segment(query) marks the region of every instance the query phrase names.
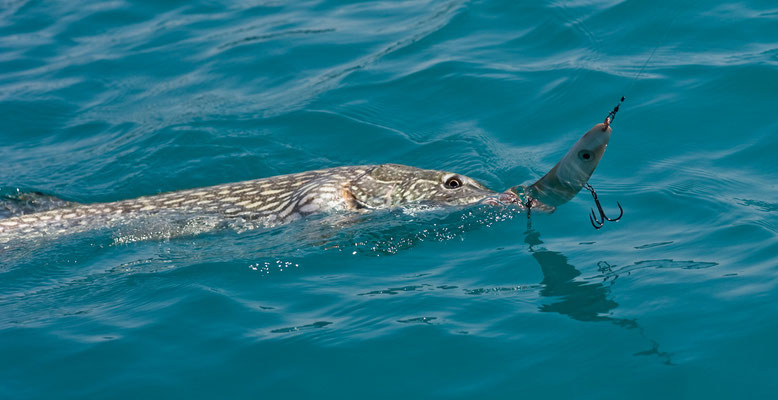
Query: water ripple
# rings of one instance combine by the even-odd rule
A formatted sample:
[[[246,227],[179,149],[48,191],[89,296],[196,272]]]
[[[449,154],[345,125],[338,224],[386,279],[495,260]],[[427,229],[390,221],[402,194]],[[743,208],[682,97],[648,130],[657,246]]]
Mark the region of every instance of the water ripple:
[[[395,162],[464,173],[499,189],[535,180],[550,170],[579,136],[601,120],[622,94],[626,96],[606,155],[591,180],[605,206],[621,202],[625,218],[596,232],[587,221],[592,198],[585,192],[550,215],[475,209],[449,212],[409,210],[308,220],[279,229],[263,229],[238,221],[221,225],[196,220],[189,228],[160,221],[0,247],[0,355],[13,362],[0,367],[0,391],[9,398],[205,398],[266,396],[299,398],[328,397],[475,397],[488,393],[555,398],[602,398],[603,371],[608,371],[608,395],[628,398],[705,397],[773,397],[778,241],[775,95],[778,91],[778,10],[760,1],[673,3],[603,0],[535,2],[498,1],[303,2],[253,1],[239,3],[126,1],[47,2],[0,0],[0,194],[40,192],[79,202],[107,201],[339,165]],[[13,212],[46,205],[15,202]]]

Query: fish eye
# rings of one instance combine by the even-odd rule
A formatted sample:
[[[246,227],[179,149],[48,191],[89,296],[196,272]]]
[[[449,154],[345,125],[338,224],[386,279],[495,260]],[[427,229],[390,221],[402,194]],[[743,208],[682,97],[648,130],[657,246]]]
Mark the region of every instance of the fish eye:
[[[461,180],[457,177],[455,176],[448,179],[447,179],[444,185],[446,188],[451,189],[455,189],[460,187],[463,185]]]
[[[590,151],[588,150],[581,150],[578,154],[579,158],[584,161],[589,161],[593,159],[594,158],[594,154]]]

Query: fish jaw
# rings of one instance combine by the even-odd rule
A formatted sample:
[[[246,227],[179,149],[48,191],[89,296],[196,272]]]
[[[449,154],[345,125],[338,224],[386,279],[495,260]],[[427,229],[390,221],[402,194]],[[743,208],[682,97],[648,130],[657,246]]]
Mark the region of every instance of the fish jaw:
[[[515,187],[500,193],[495,193],[484,198],[480,203],[495,206],[500,206],[517,205],[523,208],[524,204],[521,196],[518,191],[514,191]]]

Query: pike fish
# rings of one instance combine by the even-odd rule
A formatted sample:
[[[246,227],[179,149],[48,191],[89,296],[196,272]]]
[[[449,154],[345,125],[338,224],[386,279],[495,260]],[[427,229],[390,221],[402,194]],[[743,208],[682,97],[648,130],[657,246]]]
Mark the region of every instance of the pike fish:
[[[603,155],[612,132],[608,124],[598,124],[581,137],[552,169],[534,184],[527,186],[515,186],[503,192],[493,191],[472,178],[460,174],[395,164],[348,166],[331,168],[201,188],[177,191],[113,202],[84,204],[61,201],[51,201],[53,209],[29,213],[20,213],[8,218],[0,219],[0,243],[31,238],[74,233],[101,227],[112,227],[153,215],[175,215],[179,217],[215,216],[222,219],[240,218],[268,227],[290,223],[312,214],[344,212],[362,212],[424,204],[438,207],[461,206],[484,204],[534,209],[549,212],[573,198],[588,181]]]

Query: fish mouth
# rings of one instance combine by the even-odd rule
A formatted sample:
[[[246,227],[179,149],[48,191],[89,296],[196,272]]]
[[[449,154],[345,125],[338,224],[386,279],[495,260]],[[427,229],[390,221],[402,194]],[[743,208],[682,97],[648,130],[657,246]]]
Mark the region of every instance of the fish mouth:
[[[509,205],[513,204],[522,205],[522,200],[520,196],[516,191],[517,187],[513,187],[503,192],[484,198],[480,203],[485,204],[496,206],[502,206]]]
[[[555,207],[547,205],[532,197],[527,191],[527,187],[522,185],[518,185],[508,189],[505,191],[486,198],[479,203],[503,207],[511,205],[516,205],[523,209],[531,209],[553,214]]]

